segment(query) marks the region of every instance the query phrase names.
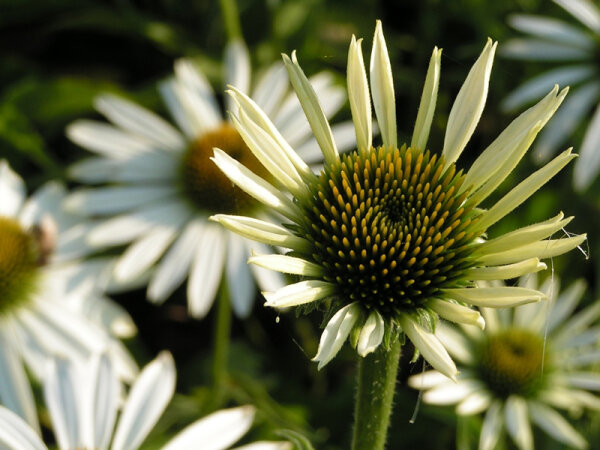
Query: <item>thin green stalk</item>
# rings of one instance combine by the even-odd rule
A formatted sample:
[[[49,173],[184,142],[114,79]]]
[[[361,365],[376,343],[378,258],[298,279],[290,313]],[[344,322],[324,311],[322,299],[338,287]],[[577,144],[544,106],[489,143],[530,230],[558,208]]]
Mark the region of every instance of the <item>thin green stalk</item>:
[[[231,41],[235,39],[242,39],[241,27],[240,22],[238,9],[237,4],[235,0],[220,0],[220,4],[221,6],[223,19],[228,40]]]
[[[374,352],[363,358],[359,358],[355,412],[352,450],[382,450],[385,446],[395,389],[399,360],[401,352],[401,342],[397,339],[388,352],[381,346]]]
[[[215,325],[214,344],[214,355],[212,371],[213,379],[213,385],[216,391],[221,390],[227,378],[227,364],[230,340],[231,328],[232,310],[227,287],[227,283],[223,281],[220,288],[217,301],[217,309]]]

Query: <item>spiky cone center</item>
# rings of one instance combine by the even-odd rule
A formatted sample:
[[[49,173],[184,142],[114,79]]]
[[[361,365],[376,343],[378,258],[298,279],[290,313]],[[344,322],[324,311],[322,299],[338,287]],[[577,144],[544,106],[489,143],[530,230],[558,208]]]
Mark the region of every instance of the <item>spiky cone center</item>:
[[[38,248],[35,238],[24,230],[19,223],[10,218],[0,217],[0,317],[28,301],[35,287],[39,267]]]
[[[444,170],[444,159],[404,146],[400,149],[381,147],[361,150],[342,156],[339,162],[327,166],[309,187],[311,195],[298,203],[304,208],[307,220],[300,225],[298,233],[311,242],[313,251],[308,257],[324,268],[326,280],[337,284],[340,293],[346,303],[358,301],[367,309],[376,309],[383,317],[393,318],[403,313],[422,312],[425,300],[438,296],[441,289],[464,286],[463,272],[476,263],[470,256],[474,237],[471,231],[472,212],[467,200],[468,192],[457,194],[465,177],[452,164]]]
[[[199,209],[213,213],[234,213],[247,212],[257,205],[256,201],[242,190],[233,184],[210,159],[213,155],[213,149],[217,147],[260,176],[267,177],[268,173],[252,153],[239,134],[231,125],[225,124],[218,128],[203,134],[189,144],[182,159],[181,170],[183,185],[183,190],[190,202]]]
[[[482,379],[486,382],[490,390],[500,397],[506,398],[511,395],[532,396],[539,390],[543,383],[543,373],[551,369],[547,363],[545,368],[543,362],[548,362],[549,358],[545,358],[543,338],[527,330],[519,329],[509,329],[487,336],[482,343],[479,352],[479,368]]]

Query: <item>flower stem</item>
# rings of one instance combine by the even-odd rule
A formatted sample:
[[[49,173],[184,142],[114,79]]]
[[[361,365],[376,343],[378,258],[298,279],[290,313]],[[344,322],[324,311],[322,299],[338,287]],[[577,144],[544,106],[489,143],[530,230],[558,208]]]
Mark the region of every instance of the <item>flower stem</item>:
[[[355,419],[353,435],[352,450],[382,450],[385,446],[395,389],[399,361],[401,350],[401,342],[397,339],[388,352],[381,346],[374,352],[363,358],[359,358],[355,412]]]
[[[241,27],[239,17],[238,9],[237,5],[236,0],[220,0],[220,4],[221,6],[223,19],[228,40],[242,39]]]
[[[224,280],[219,290],[217,302],[217,307],[214,340],[214,355],[212,371],[213,379],[213,385],[216,391],[220,391],[225,383],[227,375],[227,365],[231,327],[231,319],[232,313],[227,284]]]

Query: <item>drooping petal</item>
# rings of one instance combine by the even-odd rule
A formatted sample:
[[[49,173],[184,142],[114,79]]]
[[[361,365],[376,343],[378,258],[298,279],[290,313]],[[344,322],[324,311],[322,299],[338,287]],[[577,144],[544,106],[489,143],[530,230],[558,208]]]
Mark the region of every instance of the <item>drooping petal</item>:
[[[491,395],[488,391],[484,390],[480,390],[473,392],[466,397],[457,405],[456,410],[457,415],[472,415],[482,413],[488,409],[493,399]]]
[[[426,391],[423,396],[423,400],[428,403],[438,405],[452,405],[460,402],[473,393],[481,390],[485,387],[481,382],[471,379],[459,379],[457,382],[449,381],[434,387]]]
[[[410,318],[404,315],[399,318],[402,329],[422,355],[426,361],[439,371],[454,381],[458,372],[454,363],[446,350],[438,338],[432,333],[428,331],[416,323]]]
[[[357,351],[360,356],[364,357],[376,350],[377,347],[381,344],[384,334],[385,328],[384,321],[380,314],[375,309],[368,317],[360,332],[357,345]]]
[[[595,4],[588,0],[553,0],[567,11],[583,24],[596,33],[600,33],[600,11]]]
[[[485,327],[485,321],[479,312],[458,304],[443,300],[437,299],[430,299],[426,301],[426,305],[432,309],[442,317],[447,320],[457,323],[463,323],[477,326],[483,330]]]
[[[475,268],[465,270],[465,278],[472,280],[503,280],[515,278],[527,274],[547,269],[547,264],[540,262],[539,258],[530,258],[519,262],[506,265]]]
[[[357,303],[353,303],[342,308],[330,319],[321,336],[318,350],[313,360],[318,362],[318,368],[319,370],[327,364],[339,351],[343,345],[359,317],[360,313],[360,308]]]

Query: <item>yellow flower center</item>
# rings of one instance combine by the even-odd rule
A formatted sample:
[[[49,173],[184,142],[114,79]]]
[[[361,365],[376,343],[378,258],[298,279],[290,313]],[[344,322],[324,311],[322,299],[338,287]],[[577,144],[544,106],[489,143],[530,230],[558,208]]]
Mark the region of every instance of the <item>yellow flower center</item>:
[[[445,169],[443,160],[424,152],[404,147],[400,149],[379,147],[368,150],[360,150],[342,157],[340,163],[326,166],[311,190],[311,197],[301,203],[308,219],[298,233],[313,243],[314,251],[309,257],[326,269],[325,279],[337,283],[346,303],[359,300],[366,308],[374,308],[390,318],[402,312],[421,311],[422,302],[438,294],[440,289],[459,286],[465,269],[475,264],[470,258],[470,244],[475,236],[468,230],[471,223],[471,207],[465,203],[467,192],[457,194],[465,176],[456,173],[454,164]]]
[[[0,216],[0,316],[28,299],[35,286],[38,264],[38,251],[35,239],[29,234],[14,220]]]
[[[480,369],[482,378],[486,381],[490,389],[498,395],[504,397],[514,394],[526,396],[534,394],[542,384],[542,369],[544,361],[544,343],[541,337],[529,331],[521,329],[508,329],[487,337],[480,350]]]
[[[209,158],[213,156],[213,148],[219,148],[258,175],[264,177],[268,175],[266,171],[247,146],[239,134],[231,125],[225,124],[219,128],[204,134],[190,143],[184,155],[182,163],[183,188],[189,200],[198,208],[213,213],[237,213],[246,211],[257,204],[254,199],[232,183]]]

